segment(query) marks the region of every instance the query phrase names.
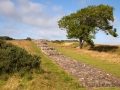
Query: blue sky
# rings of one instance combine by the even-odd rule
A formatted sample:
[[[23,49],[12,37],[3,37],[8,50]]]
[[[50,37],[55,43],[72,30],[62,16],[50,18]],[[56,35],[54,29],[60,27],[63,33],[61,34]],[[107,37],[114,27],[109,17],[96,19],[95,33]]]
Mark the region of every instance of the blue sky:
[[[59,29],[57,21],[61,19],[63,16],[68,15],[81,9],[90,5],[97,5],[102,4],[106,5],[107,4],[114,7],[115,8],[114,12],[114,16],[115,20],[112,24],[114,25],[114,28],[117,28],[117,32],[119,35],[119,37],[115,38],[114,38],[111,36],[107,36],[102,32],[98,32],[100,33],[96,34],[96,38],[94,41],[95,43],[106,44],[119,44],[120,46],[120,14],[119,16],[120,7],[119,9],[120,0],[0,0],[0,36],[9,36],[16,39],[24,39],[28,37],[30,37],[34,39],[42,39],[42,38],[50,40],[54,40],[59,39],[59,40],[66,39],[66,32],[63,30]]]

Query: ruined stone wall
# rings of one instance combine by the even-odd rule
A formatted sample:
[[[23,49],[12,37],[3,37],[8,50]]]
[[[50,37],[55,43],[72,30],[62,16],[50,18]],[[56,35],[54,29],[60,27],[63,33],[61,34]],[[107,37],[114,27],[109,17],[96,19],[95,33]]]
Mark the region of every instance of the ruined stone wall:
[[[115,76],[108,73],[104,72],[99,69],[93,67],[89,65],[75,60],[58,52],[55,49],[55,48],[48,46],[47,42],[45,41],[47,40],[42,39],[40,40],[33,40],[34,43],[40,48],[42,52],[46,55],[57,64],[66,71],[77,79],[80,83],[80,85],[87,87],[120,87],[120,78],[118,78]]]

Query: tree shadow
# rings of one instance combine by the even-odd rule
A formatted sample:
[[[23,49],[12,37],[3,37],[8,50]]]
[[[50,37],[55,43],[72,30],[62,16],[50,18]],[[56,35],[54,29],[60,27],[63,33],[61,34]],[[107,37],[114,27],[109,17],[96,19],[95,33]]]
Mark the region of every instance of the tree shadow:
[[[119,47],[118,46],[108,45],[98,45],[100,46],[96,46],[92,48],[89,49],[91,50],[101,52],[107,52],[112,51],[112,52],[116,51]]]

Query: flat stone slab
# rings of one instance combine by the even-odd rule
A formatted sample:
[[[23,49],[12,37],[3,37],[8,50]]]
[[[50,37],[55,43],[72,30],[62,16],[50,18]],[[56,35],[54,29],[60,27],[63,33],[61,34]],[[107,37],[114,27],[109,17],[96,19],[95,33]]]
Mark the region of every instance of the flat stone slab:
[[[35,43],[35,44],[40,47],[40,46],[43,47],[44,47],[44,44],[47,49],[42,49],[42,52],[45,54],[52,60],[62,68],[77,79],[80,83],[80,85],[87,87],[120,87],[120,78],[118,78],[115,76],[111,74],[104,72],[101,70],[97,68],[91,66],[87,64],[83,63],[79,61],[77,61],[73,59],[58,52],[54,49],[50,49],[52,48],[48,46],[46,42],[46,40],[37,40],[33,42]]]

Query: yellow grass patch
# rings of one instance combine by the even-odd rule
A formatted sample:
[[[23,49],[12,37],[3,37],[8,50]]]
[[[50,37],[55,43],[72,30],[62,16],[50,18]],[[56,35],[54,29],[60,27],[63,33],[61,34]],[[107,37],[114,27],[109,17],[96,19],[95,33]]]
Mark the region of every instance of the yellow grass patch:
[[[86,54],[92,56],[92,57],[100,59],[109,61],[110,62],[120,64],[120,55],[116,54],[111,54],[113,53],[109,54],[111,53],[100,52],[96,51],[84,50],[75,50],[78,51],[80,53]]]
[[[72,49],[71,50],[77,53],[85,54],[94,58],[95,58],[108,61],[113,63],[120,64],[120,55],[115,53],[112,53],[102,52],[89,50],[76,48],[73,48],[69,46],[71,43],[69,45],[68,43],[62,44],[55,44],[54,42],[54,45],[57,45],[64,48],[64,49],[68,50]],[[53,44],[52,42],[51,44]],[[67,45],[66,46],[66,44],[67,44]]]
[[[13,44],[19,47],[23,48],[27,51],[32,54],[35,54],[34,50],[33,52],[33,47],[31,45],[31,41],[27,40],[6,40],[8,41],[5,41]]]
[[[72,42],[67,42],[63,44],[66,46],[68,46],[74,43]]]
[[[17,78],[14,76],[13,76],[9,79],[8,79],[7,83],[4,85],[3,90],[13,90],[18,87],[19,83]]]

